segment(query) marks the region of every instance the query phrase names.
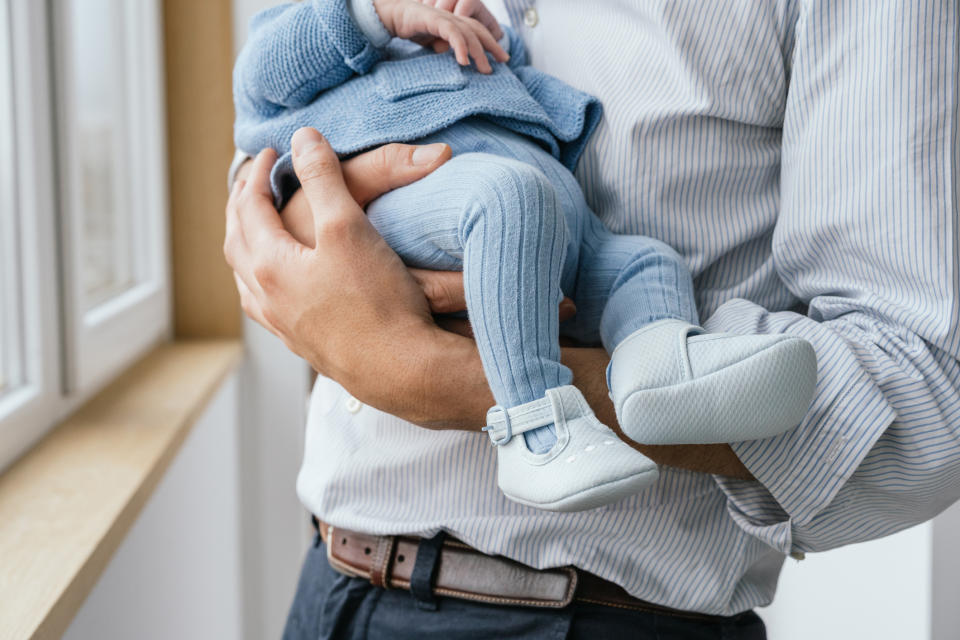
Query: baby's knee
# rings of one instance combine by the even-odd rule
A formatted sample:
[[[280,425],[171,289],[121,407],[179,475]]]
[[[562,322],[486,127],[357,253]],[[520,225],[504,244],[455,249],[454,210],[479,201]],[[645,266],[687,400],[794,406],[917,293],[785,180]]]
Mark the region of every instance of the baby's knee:
[[[646,248],[645,253],[664,264],[686,269],[686,263],[684,259],[677,250],[662,241],[651,238],[645,238],[646,244]]]
[[[674,248],[663,242],[652,238],[640,236],[619,236],[618,240],[621,245],[619,250],[611,252],[611,256],[619,255],[621,262],[621,272],[634,273],[640,271],[667,271],[679,273],[686,273],[688,269],[686,261]],[[621,246],[624,242],[629,246]]]
[[[489,219],[500,217],[514,224],[526,220],[539,224],[544,224],[562,214],[553,185],[542,171],[536,167],[513,159],[485,154],[465,154],[451,161],[460,160],[465,177],[469,181],[471,194],[469,200],[474,209],[481,211]]]

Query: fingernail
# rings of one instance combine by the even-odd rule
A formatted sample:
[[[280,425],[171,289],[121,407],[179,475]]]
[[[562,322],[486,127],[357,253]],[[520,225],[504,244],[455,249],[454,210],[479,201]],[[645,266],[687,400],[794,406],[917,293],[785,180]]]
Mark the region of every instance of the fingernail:
[[[291,145],[294,155],[300,156],[310,152],[322,144],[324,140],[323,136],[315,129],[308,127],[303,127],[296,131],[291,140]]]
[[[412,155],[412,161],[414,165],[427,165],[437,160],[445,151],[446,145],[442,143],[436,143],[428,145],[422,146],[415,149]]]

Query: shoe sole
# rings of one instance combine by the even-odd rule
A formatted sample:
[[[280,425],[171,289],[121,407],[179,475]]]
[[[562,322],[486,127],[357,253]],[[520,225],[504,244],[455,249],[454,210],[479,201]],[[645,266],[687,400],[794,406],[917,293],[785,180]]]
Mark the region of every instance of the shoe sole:
[[[565,512],[574,512],[592,509],[612,503],[635,494],[657,481],[659,474],[656,464],[651,462],[651,468],[629,476],[587,489],[555,501],[545,503],[529,501],[510,494],[504,491],[505,495],[512,501],[542,510]]]
[[[817,377],[815,353],[809,343],[800,339],[790,339],[775,344],[737,363],[702,377],[669,386],[635,391],[626,397],[617,412],[623,433],[638,443],[653,445],[703,444],[725,443],[774,437],[798,425],[806,414],[815,392]],[[748,412],[745,408],[757,405],[759,397],[764,404],[762,410]],[[756,360],[773,359],[767,367],[758,367]]]

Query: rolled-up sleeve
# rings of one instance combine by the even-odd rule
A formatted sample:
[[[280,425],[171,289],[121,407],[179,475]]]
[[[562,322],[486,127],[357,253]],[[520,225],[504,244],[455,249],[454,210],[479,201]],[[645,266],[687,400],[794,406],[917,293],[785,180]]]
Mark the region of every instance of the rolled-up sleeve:
[[[730,515],[746,531],[785,553],[821,550],[885,535],[931,518],[960,497],[960,279],[958,275],[960,143],[958,139],[958,5],[953,1],[903,2],[806,3],[798,13],[788,63],[790,78],[783,126],[780,212],[773,238],[773,260],[782,282],[807,306],[803,312],[771,312],[741,299],[723,304],[706,322],[707,329],[745,333],[787,333],[809,339],[818,353],[818,390],[808,415],[798,427],[776,438],[733,444],[733,449],[757,481],[717,480],[727,496]]]

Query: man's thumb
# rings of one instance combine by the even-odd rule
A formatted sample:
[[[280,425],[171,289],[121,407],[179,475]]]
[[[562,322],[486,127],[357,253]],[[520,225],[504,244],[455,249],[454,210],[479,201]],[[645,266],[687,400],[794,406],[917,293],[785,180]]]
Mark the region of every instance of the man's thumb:
[[[339,159],[327,140],[314,128],[305,127],[296,131],[291,140],[293,167],[316,219],[320,216],[326,216],[357,211],[358,207],[349,192],[344,181]]]

